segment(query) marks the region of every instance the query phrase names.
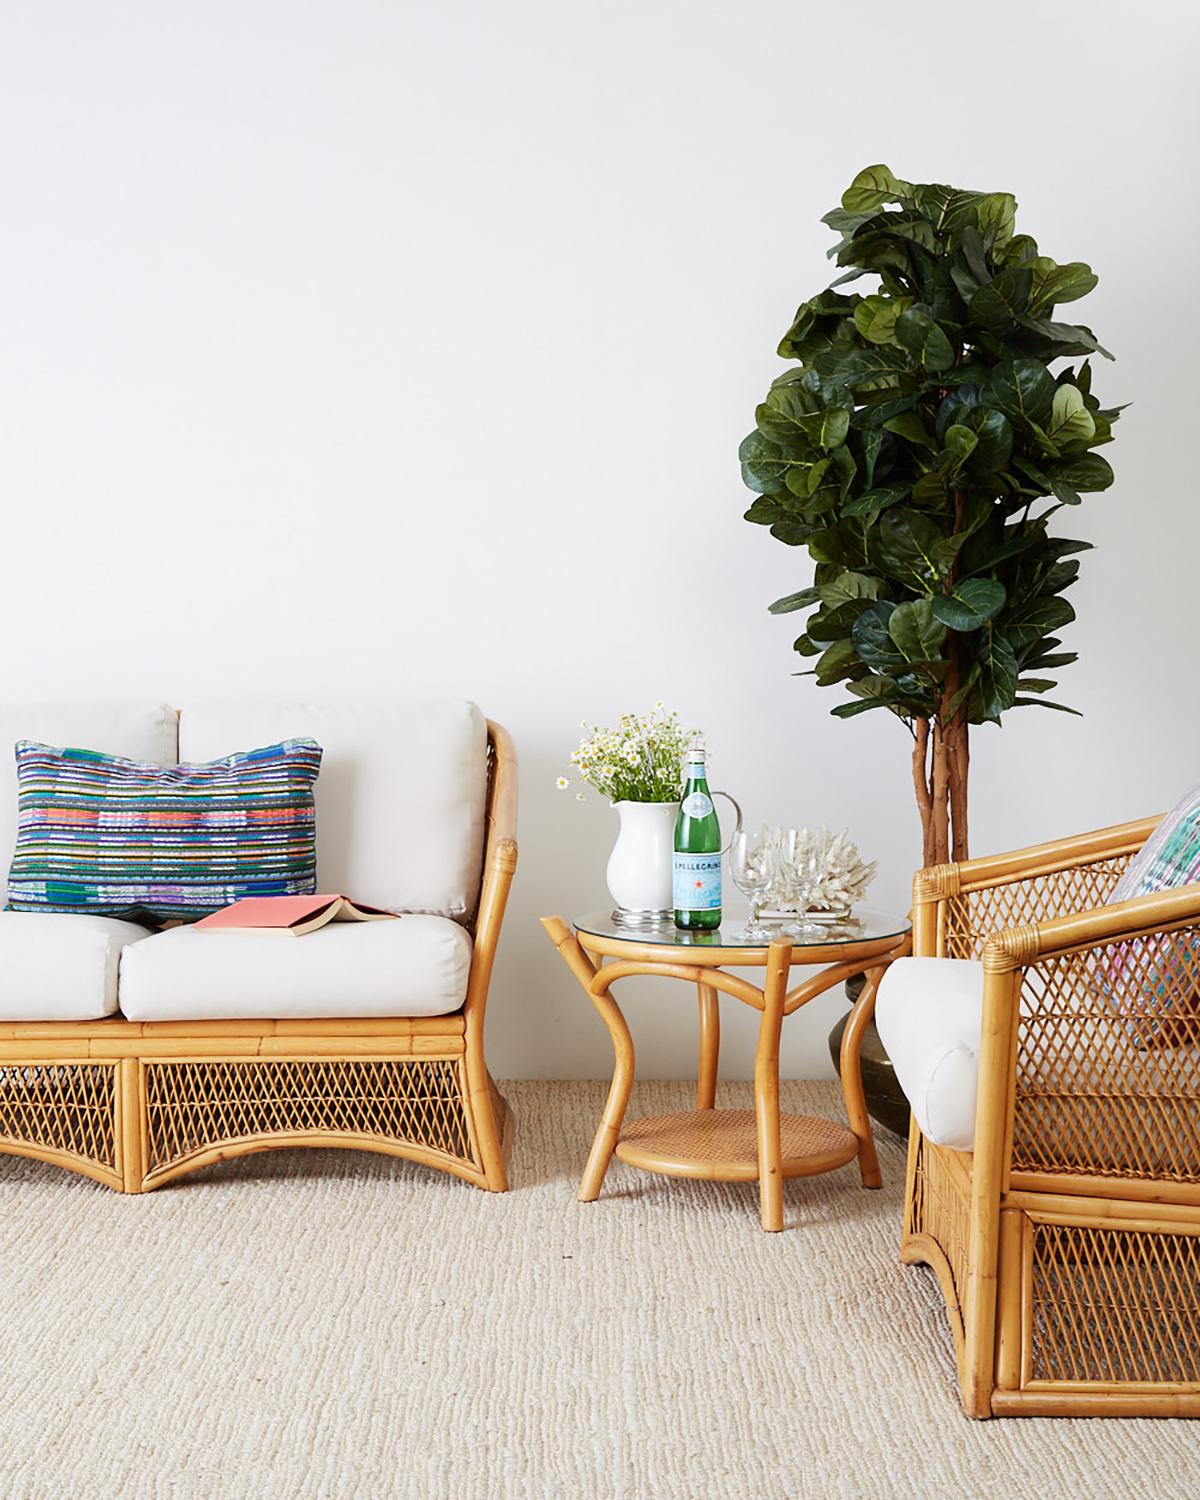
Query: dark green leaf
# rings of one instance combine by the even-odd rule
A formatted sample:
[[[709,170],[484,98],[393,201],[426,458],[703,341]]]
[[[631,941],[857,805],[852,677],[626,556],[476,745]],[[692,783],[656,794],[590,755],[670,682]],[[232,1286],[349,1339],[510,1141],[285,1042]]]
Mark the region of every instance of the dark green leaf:
[[[825,686],[843,680],[861,670],[861,664],[851,639],[842,639],[836,641],[824,651],[818,660],[816,674],[819,685]]]
[[[1105,490],[1112,484],[1114,477],[1112,469],[1103,456],[1093,453],[1087,453],[1049,467],[1048,473],[1053,482],[1061,483],[1081,492],[1093,492]]]
[[[1044,426],[1050,418],[1055,391],[1054,379],[1041,361],[1028,357],[1018,357],[1001,363],[993,370],[991,378],[991,397],[993,404],[1003,411],[1011,418],[1022,418]]]
[[[1074,262],[1059,265],[1045,275],[1037,287],[1032,304],[1033,311],[1039,311],[1046,307],[1076,300],[1088,294],[1098,283],[1098,278],[1085,263]]]
[[[945,477],[942,473],[934,471],[920,477],[912,487],[912,500],[915,505],[936,507],[946,503],[947,490]]]
[[[936,451],[937,445],[933,436],[925,426],[917,411],[910,410],[890,418],[882,424],[885,429],[909,441]]]
[[[825,606],[808,621],[807,634],[814,642],[829,643],[850,636],[854,622],[870,601],[855,597],[832,607]]]
[[[870,697],[842,703],[834,707],[831,711],[832,715],[843,719],[850,718],[877,708],[886,708],[890,706],[886,699],[879,697]]]
[[[769,613],[778,615],[791,612],[808,607],[821,601],[821,591],[816,587],[811,587],[778,599],[769,606]]]
[[[835,579],[819,586],[819,594],[822,601],[827,607],[836,607],[853,600],[877,600],[884,587],[880,579],[851,570],[840,571]]]
[[[986,720],[998,720],[1003,712],[1013,705],[1017,689],[1018,669],[1016,657],[1012,647],[999,631],[991,630],[986,633],[977,662],[979,672],[977,686],[982,717]]]
[[[911,185],[896,178],[887,166],[880,164],[860,170],[849,188],[842,194],[841,207],[848,214],[868,213],[878,208],[886,201],[896,201],[911,193]]]
[[[954,423],[947,428],[943,439],[945,446],[943,453],[939,457],[939,465],[944,475],[956,476],[978,446],[978,438],[975,432],[965,425]]]
[[[1004,606],[1007,596],[1004,584],[995,579],[965,579],[955,583],[952,592],[933,596],[932,602],[933,613],[945,626],[959,632],[974,631],[996,616]]]
[[[990,332],[1001,334],[1013,328],[1028,306],[1032,285],[1032,273],[1026,266],[1007,267],[971,297],[968,309],[971,319]]]
[[[900,343],[911,352],[923,368],[933,371],[944,370],[954,363],[955,351],[944,331],[934,320],[927,309],[918,305],[908,308],[895,321],[895,334]]]
[[[801,461],[787,455],[780,446],[756,431],[746,436],[739,448],[743,481],[751,490],[770,495],[779,495],[788,492],[787,475],[798,465],[808,468],[810,461]]]
[[[888,631],[893,641],[908,663],[913,664],[938,661],[946,638],[946,628],[935,616],[928,598],[903,602],[896,606],[888,621]]]
[[[1012,703],[1012,707],[1023,706],[1038,706],[1055,711],[1062,712],[1082,717],[1079,711],[1059,703],[1039,697],[1030,698],[1014,696]]]
[[[1114,357],[1109,351],[1099,344],[1091,330],[1080,325],[1071,325],[1029,315],[1019,318],[1019,326],[1031,334],[1048,357],[1054,358],[1098,352],[1111,361]]]
[[[833,351],[817,357],[816,367],[831,390],[872,388],[876,389],[897,384],[901,374],[908,370],[907,358],[900,351],[882,347],[867,349],[855,349],[844,352]]]
[[[860,659],[875,671],[891,674],[903,671],[908,663],[888,632],[888,623],[896,605],[882,601],[871,605],[860,614],[854,624],[852,632],[854,647]]]
[[[1006,615],[1001,622],[1004,633],[1015,649],[1019,650],[1075,619],[1075,612],[1068,600],[1052,596],[1044,598],[1035,598],[1018,605]]]
[[[847,517],[873,519],[884,510],[907,499],[909,493],[907,489],[900,487],[882,487],[875,489],[870,489],[848,499],[842,507],[842,514]]]
[[[976,435],[977,443],[968,460],[968,466],[973,474],[992,474],[1004,468],[1012,452],[1013,438],[1011,426],[1006,416],[994,407],[979,406],[964,412],[961,422]]]

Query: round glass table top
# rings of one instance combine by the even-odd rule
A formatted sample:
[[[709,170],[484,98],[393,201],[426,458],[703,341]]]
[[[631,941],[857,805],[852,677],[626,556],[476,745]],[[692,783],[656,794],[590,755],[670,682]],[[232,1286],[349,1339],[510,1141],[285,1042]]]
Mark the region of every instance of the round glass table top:
[[[574,920],[576,931],[606,939],[671,948],[701,947],[723,949],[749,949],[764,950],[772,938],[745,935],[746,916],[726,915],[720,928],[704,931],[686,931],[675,928],[672,918],[652,925],[634,926],[616,923],[611,909],[589,913]],[[901,937],[910,931],[912,925],[906,917],[865,908],[856,908],[849,919],[815,921],[812,930],[790,938],[794,949],[834,947]],[[770,933],[784,935],[779,931],[787,922],[783,919],[763,918],[763,925]]]

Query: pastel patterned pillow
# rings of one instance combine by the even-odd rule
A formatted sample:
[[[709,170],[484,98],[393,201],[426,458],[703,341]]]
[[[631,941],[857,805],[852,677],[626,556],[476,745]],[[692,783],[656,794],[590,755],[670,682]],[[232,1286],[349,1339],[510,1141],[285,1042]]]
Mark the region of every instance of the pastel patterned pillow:
[[[155,921],[196,918],[246,896],[311,894],[316,891],[315,786],[323,752],[312,739],[294,739],[204,764],[162,766],[74,748],[55,748],[27,740],[17,742],[18,834],[8,887],[8,909],[21,911],[74,912]]]
[[[1179,887],[1200,881],[1200,784],[1189,790],[1173,810],[1164,817],[1141,850],[1130,863],[1108,899],[1110,904],[1167,889]]]
[[[1106,948],[1098,988],[1113,1001],[1128,1007],[1130,988],[1140,997],[1133,1006],[1139,1017],[1131,1026],[1143,1046],[1177,1044],[1181,1022],[1185,1032],[1196,1009],[1197,988],[1200,983],[1200,948],[1194,935],[1186,931],[1131,940]],[[1193,787],[1162,821],[1129,865],[1109,897],[1107,905],[1200,881],[1200,785]]]

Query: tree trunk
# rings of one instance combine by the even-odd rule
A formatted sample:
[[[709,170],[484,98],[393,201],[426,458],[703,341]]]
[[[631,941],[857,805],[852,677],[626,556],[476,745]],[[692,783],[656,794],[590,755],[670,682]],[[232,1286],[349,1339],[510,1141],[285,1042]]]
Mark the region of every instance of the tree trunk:
[[[962,680],[960,641],[956,632],[949,632],[946,641],[946,670],[937,711],[932,719],[921,719],[914,722],[913,778],[922,825],[925,866],[962,861],[969,857],[968,817],[969,733],[962,703],[957,701]],[[966,510],[966,493],[962,490],[955,490],[955,533],[963,529]],[[943,584],[946,592],[952,592],[958,567],[956,562]]]
[[[969,751],[968,726],[964,719],[957,717],[944,727],[939,720],[919,719],[913,723],[915,738],[912,756],[912,775],[923,835],[923,861],[925,866],[961,861],[969,858],[968,801]]]

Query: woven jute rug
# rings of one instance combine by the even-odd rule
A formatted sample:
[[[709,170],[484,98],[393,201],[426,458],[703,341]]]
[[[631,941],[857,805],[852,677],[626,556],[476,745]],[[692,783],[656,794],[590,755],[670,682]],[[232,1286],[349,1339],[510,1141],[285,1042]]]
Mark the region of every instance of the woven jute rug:
[[[932,1274],[897,1265],[903,1150],[880,1131],[884,1191],[865,1193],[853,1168],[785,1186],[786,1232],[759,1231],[756,1188],[654,1179],[615,1163],[600,1201],[580,1206],[573,1191],[605,1093],[603,1084],[507,1084],[518,1122],[514,1191],[498,1197],[394,1159],[334,1151],[265,1154],[229,1162],[146,1197],[123,1197],[47,1166],[0,1157],[0,1496],[304,1500],[308,1497],[427,1497],[431,1500],[854,1497],[1186,1497],[1200,1492],[1200,1423],[1030,1420],[969,1424],[958,1411],[949,1336]],[[784,1107],[841,1116],[833,1084],[787,1084]],[[638,1114],[688,1107],[682,1084],[642,1084],[633,1097]],[[717,1103],[748,1108],[749,1088],[729,1085]]]

